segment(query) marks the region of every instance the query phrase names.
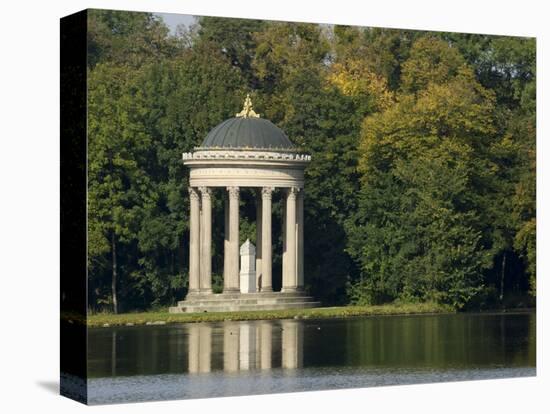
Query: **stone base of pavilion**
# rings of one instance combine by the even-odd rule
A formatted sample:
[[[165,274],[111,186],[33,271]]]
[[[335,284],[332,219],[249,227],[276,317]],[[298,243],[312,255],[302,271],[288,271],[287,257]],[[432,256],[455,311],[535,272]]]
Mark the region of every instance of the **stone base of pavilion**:
[[[238,311],[272,310],[312,308],[320,306],[320,302],[314,300],[314,298],[306,295],[302,292],[263,292],[261,293],[232,293],[210,294],[188,294],[184,301],[179,301],[177,305],[169,308],[170,313],[223,312]]]

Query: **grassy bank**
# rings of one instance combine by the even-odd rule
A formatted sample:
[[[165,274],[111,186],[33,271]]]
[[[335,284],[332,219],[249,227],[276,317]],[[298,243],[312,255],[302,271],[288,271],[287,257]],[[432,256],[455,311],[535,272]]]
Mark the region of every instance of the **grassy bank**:
[[[388,315],[434,313],[444,313],[453,312],[453,308],[433,303],[418,303],[416,304],[388,304],[376,306],[351,306],[280,310],[266,311],[253,311],[206,313],[171,314],[166,311],[154,311],[150,312],[118,314],[102,313],[89,315],[87,323],[89,327],[136,325],[157,325],[171,323],[204,322],[227,321],[281,319],[292,319],[340,318],[375,315]]]

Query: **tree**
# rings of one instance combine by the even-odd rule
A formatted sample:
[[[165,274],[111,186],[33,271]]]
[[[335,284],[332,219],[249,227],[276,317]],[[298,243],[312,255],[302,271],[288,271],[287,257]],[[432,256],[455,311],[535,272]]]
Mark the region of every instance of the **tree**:
[[[519,37],[453,33],[439,33],[440,37],[451,43],[459,50],[466,60],[475,70],[477,79],[484,87],[492,89],[495,93],[497,98],[497,104],[505,108],[513,110],[521,105],[526,89],[534,88],[535,71],[536,61],[535,57],[536,53],[535,39]]]
[[[169,30],[162,20],[151,13],[131,12],[108,10],[102,10],[90,9],[88,13],[88,67],[92,68],[99,63],[106,62],[133,67],[138,67],[147,62],[153,62],[165,57],[173,56],[178,51],[178,44],[177,39],[168,36]]]
[[[414,40],[422,36],[422,32],[409,30],[379,28],[340,26],[334,26],[334,45],[333,52],[339,60],[359,59],[365,63],[371,72],[386,80],[389,90],[394,91],[398,89],[401,83],[401,77],[402,65],[408,58]]]
[[[530,83],[526,84],[523,92],[521,105],[510,122],[507,135],[515,144],[517,150],[516,177],[513,194],[511,198],[512,202],[513,222],[516,226],[516,232],[514,238],[514,247],[516,252],[524,261],[526,265],[526,272],[529,278],[530,294],[536,296],[536,128],[535,83],[534,78]]]
[[[409,59],[403,65],[403,84],[394,104],[384,112],[367,117],[363,125],[359,167],[362,174],[359,207],[348,223],[349,251],[361,267],[361,278],[349,288],[356,301],[375,303],[400,298],[410,300],[435,300],[461,308],[480,290],[483,270],[491,265],[491,246],[485,243],[485,236],[491,232],[484,221],[487,196],[490,192],[492,162],[485,149],[494,139],[494,96],[475,81],[473,72],[465,64],[459,53],[444,42],[429,37],[417,40],[411,50]]]
[[[154,201],[156,196],[149,178],[140,167],[151,143],[150,138],[134,117],[139,111],[133,98],[135,91],[131,88],[126,70],[107,65],[100,65],[89,75],[89,120],[88,124],[89,138],[88,183],[89,241],[88,252],[90,262],[94,264],[90,269],[90,279],[92,287],[102,273],[100,265],[106,262],[102,257],[109,250],[111,267],[111,295],[113,310],[116,314],[119,310],[118,291],[120,245],[129,244],[136,240],[144,205]],[[94,288],[89,290],[94,294]]]
[[[513,269],[523,259],[533,296],[535,279],[535,221],[536,143],[535,123],[536,90],[535,40],[531,38],[450,33],[441,33],[442,37],[456,46],[475,69],[476,76],[480,83],[495,92],[498,112],[498,134],[501,138],[491,149],[495,157],[497,179],[494,185],[500,189],[494,200],[492,217],[487,219],[495,223],[496,231],[493,237],[496,253],[495,257],[496,263],[492,270],[487,273],[486,282],[497,284],[501,301],[505,290],[520,292],[524,290],[526,280],[522,272]]]
[[[267,24],[265,21],[249,19],[232,19],[216,17],[203,17],[199,18],[198,42],[206,42],[216,46],[229,60],[231,64],[240,70],[242,75],[246,81],[246,86],[252,89],[258,88],[258,80],[252,68],[252,62],[254,58],[256,46],[255,36],[265,28]]]

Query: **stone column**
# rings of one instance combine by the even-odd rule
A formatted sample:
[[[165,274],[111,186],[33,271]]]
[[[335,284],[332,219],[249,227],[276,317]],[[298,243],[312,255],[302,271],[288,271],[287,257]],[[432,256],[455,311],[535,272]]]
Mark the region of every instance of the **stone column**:
[[[229,250],[229,197],[226,191],[224,198],[224,254],[223,271],[224,291],[228,290],[229,276],[228,278],[230,261]]]
[[[211,247],[212,241],[211,200],[212,190],[207,187],[200,187],[202,208],[202,221],[201,226],[203,230],[202,234],[201,249],[200,289],[201,293],[212,293],[212,289],[211,285],[212,281],[211,269],[212,261],[212,252]]]
[[[256,195],[256,286],[256,291],[259,292],[262,284],[263,286],[262,269],[262,194],[260,189]]]
[[[297,195],[297,222],[296,226],[297,228],[296,234],[297,242],[297,254],[296,258],[297,268],[297,286],[298,290],[302,290],[304,287],[304,208],[304,191],[302,188]]]
[[[281,270],[282,278],[282,283],[281,281],[282,286],[281,290],[282,292],[285,285],[285,281],[288,273],[286,269],[288,265],[287,252],[287,200],[286,195],[287,197],[286,191],[282,200],[281,199],[282,207],[282,226],[281,230],[282,236],[282,272]]]
[[[286,230],[285,234],[286,238],[286,255],[283,256],[286,261],[283,270],[287,274],[283,274],[283,281],[282,292],[293,292],[297,290],[296,253],[297,246],[296,239],[296,203],[297,193],[299,189],[295,187],[291,187],[287,192],[286,203]]]
[[[189,231],[190,243],[189,272],[189,288],[188,293],[193,294],[198,293],[200,286],[200,205],[199,195],[196,189],[192,187],[189,187],[190,205],[190,220]]]
[[[228,261],[226,277],[227,281],[224,284],[224,292],[231,293],[236,293],[240,292],[239,281],[239,200],[239,187],[227,187],[229,194],[229,233],[228,254],[226,258]]]
[[[274,188],[270,187],[264,187],[261,192],[262,202],[262,216],[261,214],[262,230],[261,234],[262,258],[261,262],[262,268],[262,285],[261,292],[272,292],[272,216],[271,218],[272,210],[272,195]]]
[[[205,227],[203,223],[204,222],[203,215],[202,198],[200,203],[199,222],[199,271],[199,293],[202,288],[202,283],[204,268],[205,268],[203,251],[204,237],[204,233]],[[200,196],[200,189],[199,194]]]

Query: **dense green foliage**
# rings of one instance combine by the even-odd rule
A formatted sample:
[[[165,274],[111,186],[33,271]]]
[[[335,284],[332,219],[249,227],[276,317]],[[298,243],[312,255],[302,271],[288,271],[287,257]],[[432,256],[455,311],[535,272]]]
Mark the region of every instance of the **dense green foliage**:
[[[435,302],[459,308],[497,305],[509,298],[535,294],[536,211],[535,206],[535,43],[533,39],[345,27],[201,17],[196,26],[170,36],[164,23],[148,13],[92,11],[89,18],[89,303],[93,309],[135,310],[168,305],[185,296],[188,274],[188,174],[181,161],[181,153],[192,150],[215,125],[239,111],[244,95],[250,91],[256,110],[282,128],[296,144],[312,155],[312,162],[306,171],[305,238],[305,288],[326,304],[354,303],[368,306],[398,300],[406,302]],[[221,197],[214,197],[214,288],[221,286],[223,207]],[[255,238],[255,209],[252,192],[242,191],[241,237]],[[274,228],[274,285],[280,284],[280,229]],[[275,203],[274,220],[280,220],[280,207]]]

